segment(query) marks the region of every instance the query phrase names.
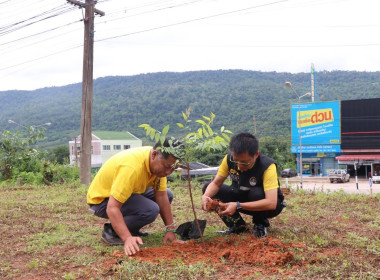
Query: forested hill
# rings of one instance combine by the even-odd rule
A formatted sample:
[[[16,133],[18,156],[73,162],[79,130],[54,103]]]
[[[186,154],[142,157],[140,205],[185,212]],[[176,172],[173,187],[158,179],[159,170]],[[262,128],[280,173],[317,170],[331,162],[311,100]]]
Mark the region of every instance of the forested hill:
[[[217,71],[202,71],[178,73],[165,72],[130,76],[120,76],[99,78],[94,81],[93,114],[93,130],[129,131],[142,139],[145,134],[138,124],[147,123],[159,129],[168,124],[174,125],[182,120],[181,112],[192,106],[192,118],[197,119],[203,114],[216,113],[215,127],[225,126],[234,132],[245,131],[253,132],[256,124],[256,130],[259,137],[268,136],[286,139],[290,139],[290,103],[296,103],[297,99],[292,91],[284,86],[285,81],[290,81],[297,92],[301,95],[310,91],[310,73],[297,73],[299,74],[234,70],[219,70]],[[48,122],[53,123],[47,130],[49,146],[64,144],[75,136],[79,134],[81,113],[81,84],[73,84],[68,86],[44,88],[32,91],[10,91],[0,92],[0,128],[14,130],[18,127],[13,124],[9,124],[7,120],[11,119],[24,125],[35,125]],[[380,97],[380,72],[332,71],[334,72],[317,72],[316,77],[316,86],[320,101],[376,98]]]

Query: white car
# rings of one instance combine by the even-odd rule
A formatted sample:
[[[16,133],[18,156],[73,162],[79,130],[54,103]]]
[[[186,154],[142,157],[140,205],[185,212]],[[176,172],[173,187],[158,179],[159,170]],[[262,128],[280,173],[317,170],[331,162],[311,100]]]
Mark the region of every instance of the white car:
[[[375,183],[380,183],[380,172],[374,172],[374,175],[372,177],[372,182]]]

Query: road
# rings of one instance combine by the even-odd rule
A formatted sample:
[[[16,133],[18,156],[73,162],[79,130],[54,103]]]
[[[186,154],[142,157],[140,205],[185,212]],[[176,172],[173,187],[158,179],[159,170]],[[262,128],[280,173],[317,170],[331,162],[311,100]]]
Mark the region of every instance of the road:
[[[342,190],[345,192],[353,194],[361,193],[362,194],[371,194],[371,190],[369,185],[369,181],[366,179],[358,179],[358,184],[356,184],[355,178],[351,178],[350,182],[344,183],[330,183],[327,177],[303,177],[303,189],[308,190],[321,190],[325,192],[330,191],[337,191]],[[300,186],[300,178],[298,177],[288,178],[288,185],[295,188]],[[380,193],[380,184],[372,184],[372,194]],[[287,183],[285,178],[280,178],[281,182],[281,187],[285,187]]]

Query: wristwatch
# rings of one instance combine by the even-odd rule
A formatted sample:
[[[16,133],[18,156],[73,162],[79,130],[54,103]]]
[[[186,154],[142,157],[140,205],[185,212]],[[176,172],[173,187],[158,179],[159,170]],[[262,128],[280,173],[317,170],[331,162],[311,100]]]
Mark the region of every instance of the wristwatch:
[[[239,211],[243,209],[241,206],[239,201],[235,202],[237,203],[237,206],[236,211]]]

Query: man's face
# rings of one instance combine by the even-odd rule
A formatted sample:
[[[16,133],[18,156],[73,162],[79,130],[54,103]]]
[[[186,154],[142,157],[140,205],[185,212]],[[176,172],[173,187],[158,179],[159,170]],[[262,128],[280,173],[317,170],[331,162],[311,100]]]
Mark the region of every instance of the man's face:
[[[249,155],[248,151],[240,154],[236,154],[235,152],[232,152],[232,156],[230,160],[234,163],[237,164],[238,168],[243,172],[248,170],[252,168],[254,165],[259,154],[259,152],[258,152],[253,156]]]
[[[174,157],[170,155],[167,159],[163,158],[165,157],[157,151],[153,151],[152,153],[152,157],[151,166],[150,166],[152,174],[156,175],[158,177],[165,177],[171,174],[178,166],[178,160]]]

